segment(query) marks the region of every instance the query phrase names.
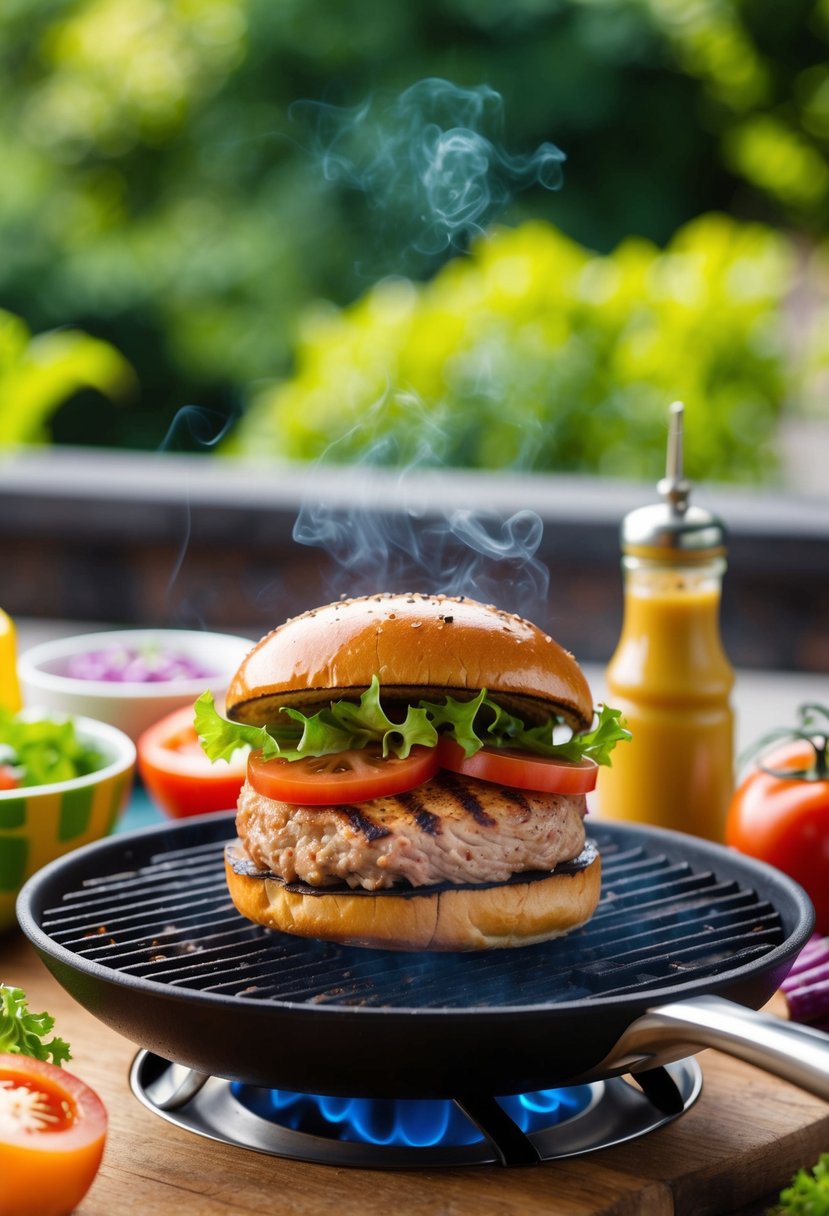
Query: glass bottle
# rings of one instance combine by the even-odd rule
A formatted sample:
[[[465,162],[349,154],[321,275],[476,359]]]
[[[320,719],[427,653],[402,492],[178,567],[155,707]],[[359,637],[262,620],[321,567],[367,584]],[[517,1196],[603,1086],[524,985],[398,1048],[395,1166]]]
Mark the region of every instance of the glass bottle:
[[[720,841],[734,782],[732,690],[735,676],[722,646],[719,623],[722,580],[726,567],[724,526],[713,514],[689,505],[690,484],[682,477],[682,405],[676,402],[671,408],[667,473],[659,487],[663,502],[630,512],[621,525],[624,607],[622,633],[606,673],[607,703],[621,710],[633,737],[615,748],[611,767],[600,772],[598,791],[599,813],[606,818],[639,822],[682,831]]]

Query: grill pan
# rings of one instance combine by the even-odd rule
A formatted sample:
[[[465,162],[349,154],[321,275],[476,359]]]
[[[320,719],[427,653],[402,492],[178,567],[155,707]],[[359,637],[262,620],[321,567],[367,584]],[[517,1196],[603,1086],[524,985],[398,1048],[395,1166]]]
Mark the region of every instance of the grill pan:
[[[829,1037],[755,1012],[774,993],[813,929],[813,911],[803,889],[775,869],[714,844],[655,828],[590,822],[603,862],[602,899],[590,923],[562,939],[520,948],[458,954],[401,953],[342,946],[275,933],[243,920],[229,900],[223,870],[223,844],[234,835],[233,813],[201,817],[106,839],[49,863],[24,885],[17,904],[21,927],[59,983],[97,1018],[146,1049],[195,1070],[256,1085],[337,1096],[422,1098],[497,1095],[552,1088],[629,1072],[643,1072],[711,1045],[760,1065],[829,1100]]]

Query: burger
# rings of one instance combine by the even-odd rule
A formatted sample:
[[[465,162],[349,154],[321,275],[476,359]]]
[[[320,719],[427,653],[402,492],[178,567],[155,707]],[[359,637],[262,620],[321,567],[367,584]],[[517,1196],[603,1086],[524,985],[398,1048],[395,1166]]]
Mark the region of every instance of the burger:
[[[585,833],[586,796],[616,742],[627,736],[617,711],[604,707],[596,714],[585,676],[575,659],[549,635],[521,617],[465,597],[417,594],[379,594],[334,602],[290,619],[253,646],[229,684],[222,717],[208,691],[196,703],[196,728],[203,748],[214,761],[249,747],[247,774],[237,805],[236,838],[225,849],[228,890],[239,913],[255,922],[286,933],[356,945],[391,949],[458,951],[527,945],[566,933],[590,919],[600,896],[600,857]]]

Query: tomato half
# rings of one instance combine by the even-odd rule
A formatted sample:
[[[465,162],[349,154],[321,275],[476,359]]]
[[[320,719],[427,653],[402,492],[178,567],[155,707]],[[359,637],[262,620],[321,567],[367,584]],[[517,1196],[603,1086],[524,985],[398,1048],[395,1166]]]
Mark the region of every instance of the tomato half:
[[[64,1216],[74,1210],[90,1187],[102,1159],[107,1127],[107,1112],[97,1095],[84,1083],[60,1067],[21,1055],[0,1053],[0,1216]]]
[[[247,755],[242,753],[231,761],[220,760],[211,762],[200,746],[193,723],[193,708],[188,706],[174,711],[146,730],[137,740],[137,763],[140,776],[151,797],[166,814],[174,818],[234,809],[245,778]]]
[[[455,772],[499,785],[548,793],[583,794],[592,790],[596,784],[598,765],[591,760],[572,762],[503,749],[483,748],[468,758],[456,741],[443,737],[438,747],[440,766]]]
[[[430,779],[439,770],[437,748],[415,746],[404,760],[391,755],[384,758],[378,748],[357,749],[325,756],[289,761],[278,759],[263,761],[259,752],[253,752],[248,759],[248,778],[254,789],[268,798],[301,805],[333,805],[365,801],[410,790]]]
[[[759,767],[750,771],[735,791],[726,817],[725,842],[744,853],[774,865],[803,886],[815,906],[817,933],[829,935],[829,778],[813,780],[774,776]],[[780,770],[805,770],[814,764],[815,751],[806,741],[793,741],[763,757],[763,765]]]

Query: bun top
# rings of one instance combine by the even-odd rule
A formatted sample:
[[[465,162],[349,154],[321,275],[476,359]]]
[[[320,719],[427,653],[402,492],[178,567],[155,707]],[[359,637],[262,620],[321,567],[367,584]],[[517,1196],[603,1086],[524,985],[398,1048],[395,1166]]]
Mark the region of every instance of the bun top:
[[[358,698],[377,674],[384,702],[408,702],[448,695],[461,699],[485,688],[493,699],[531,724],[558,713],[575,729],[586,729],[593,717],[592,696],[585,677],[573,656],[535,625],[506,611],[463,597],[417,594],[379,594],[330,603],[292,618],[263,638],[247,655],[231,681],[225,700],[229,718],[254,725],[275,720],[282,705],[312,710],[339,699]]]

